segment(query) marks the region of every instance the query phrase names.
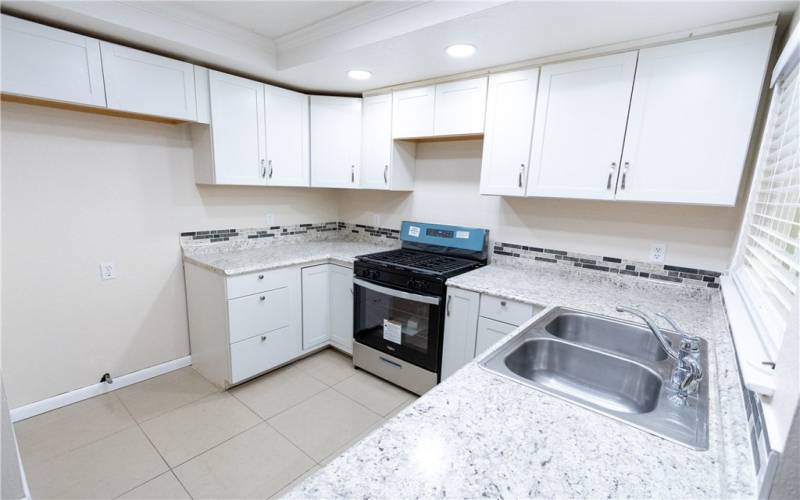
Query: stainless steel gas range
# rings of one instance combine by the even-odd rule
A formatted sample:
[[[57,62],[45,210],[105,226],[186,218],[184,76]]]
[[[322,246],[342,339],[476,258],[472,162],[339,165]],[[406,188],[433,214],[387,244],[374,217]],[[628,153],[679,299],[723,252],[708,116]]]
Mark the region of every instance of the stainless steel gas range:
[[[401,227],[402,249],[358,256],[354,266],[354,332],[353,359],[356,366],[418,394],[424,393],[440,381],[446,294],[445,282],[448,278],[483,266],[487,263],[488,230],[404,221]]]

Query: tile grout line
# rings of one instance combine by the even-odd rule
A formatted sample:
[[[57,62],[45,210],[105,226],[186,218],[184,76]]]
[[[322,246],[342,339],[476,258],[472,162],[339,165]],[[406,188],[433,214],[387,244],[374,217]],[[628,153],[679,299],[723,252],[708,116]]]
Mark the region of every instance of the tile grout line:
[[[162,475],[166,472],[172,473],[175,478],[178,479],[169,464],[164,457],[159,449],[155,445],[148,434],[144,430],[139,422],[138,422],[122,399],[117,396],[117,398],[123,407],[133,420],[137,427],[153,449],[155,450],[159,457],[167,468],[167,471],[161,473],[139,484],[115,497],[118,498],[138,488]],[[179,479],[179,483],[189,497],[192,498],[191,495]]]

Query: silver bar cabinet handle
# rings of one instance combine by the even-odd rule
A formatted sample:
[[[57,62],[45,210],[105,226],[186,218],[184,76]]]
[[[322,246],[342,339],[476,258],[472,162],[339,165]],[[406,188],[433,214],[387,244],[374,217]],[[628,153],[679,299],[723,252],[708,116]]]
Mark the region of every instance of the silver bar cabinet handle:
[[[383,173],[385,184],[388,184],[388,165],[387,163],[384,167],[384,173]]]
[[[268,161],[269,171],[269,178],[271,179],[273,176],[273,171],[272,160],[270,160]]]
[[[624,164],[623,173],[621,181],[621,188],[623,191],[626,187],[626,180],[627,172],[630,166],[630,164],[627,160]]]
[[[448,295],[446,305],[446,313],[448,317],[451,315],[451,308],[450,308],[452,296]]]
[[[607,181],[607,190],[611,190],[611,183],[613,174],[616,168],[617,164],[616,162],[612,162]]]
[[[351,165],[351,183],[354,183],[354,165]]]
[[[265,160],[263,159],[260,160],[261,170],[261,177],[264,178],[266,177],[266,173]]]
[[[525,166],[524,163],[521,163],[520,166],[520,170],[518,176],[518,187],[522,188],[523,174]]]

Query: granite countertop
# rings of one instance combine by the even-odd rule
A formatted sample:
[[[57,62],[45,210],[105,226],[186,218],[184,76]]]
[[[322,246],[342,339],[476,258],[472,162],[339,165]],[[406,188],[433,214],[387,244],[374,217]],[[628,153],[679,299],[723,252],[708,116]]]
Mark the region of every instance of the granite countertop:
[[[352,265],[356,256],[390,249],[397,246],[390,243],[383,244],[344,240],[322,240],[312,241],[279,243],[252,248],[242,249],[221,247],[215,251],[184,249],[184,261],[194,264],[226,276],[230,276],[290,266],[330,262]]]
[[[754,468],[746,429],[744,404],[725,313],[718,290],[657,283],[605,273],[539,266],[513,267],[491,265],[449,280],[447,285],[546,306],[560,305],[623,318],[614,308],[619,303],[645,305],[672,315],[687,331],[704,337],[709,343],[709,450],[698,452],[494,374],[476,364],[511,338],[510,334],[487,353],[467,365],[298,486],[288,496],[294,498],[357,497],[361,498],[498,497],[580,497],[691,498],[752,497],[755,493]]]

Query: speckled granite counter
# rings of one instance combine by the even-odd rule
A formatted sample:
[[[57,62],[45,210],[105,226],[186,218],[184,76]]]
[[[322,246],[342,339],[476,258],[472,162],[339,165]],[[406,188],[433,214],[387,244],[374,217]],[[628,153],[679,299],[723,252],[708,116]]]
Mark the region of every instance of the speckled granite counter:
[[[613,307],[620,303],[645,305],[672,315],[684,328],[709,340],[710,390],[709,450],[700,453],[488,372],[473,361],[290,492],[292,498],[438,498],[511,497],[579,498],[622,497],[645,498],[686,498],[753,497],[756,488],[739,379],[721,299],[717,291],[658,283],[603,273],[530,265],[522,268],[491,265],[449,280],[448,285],[540,305],[562,305],[622,318]],[[510,334],[484,356],[509,339]]]
[[[332,262],[351,266],[356,256],[389,249],[399,245],[373,243],[357,241],[329,239],[329,240],[279,243],[251,248],[241,249],[222,246],[212,251],[205,249],[184,249],[184,261],[200,266],[218,273],[230,276],[235,275],[297,265],[309,265],[317,263]]]

